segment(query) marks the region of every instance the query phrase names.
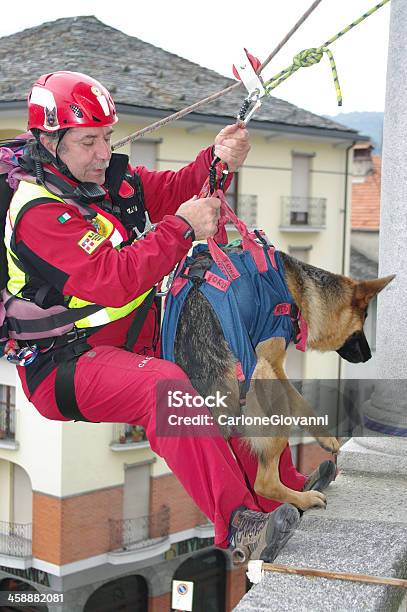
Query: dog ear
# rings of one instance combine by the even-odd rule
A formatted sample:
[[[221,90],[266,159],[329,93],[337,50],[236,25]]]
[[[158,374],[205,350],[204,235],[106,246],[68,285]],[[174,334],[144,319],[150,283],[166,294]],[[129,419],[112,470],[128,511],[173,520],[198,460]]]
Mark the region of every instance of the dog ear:
[[[385,277],[365,281],[361,281],[357,283],[354,289],[352,305],[357,307],[363,310],[367,307],[370,300],[381,291],[394,279],[396,275],[390,275]]]

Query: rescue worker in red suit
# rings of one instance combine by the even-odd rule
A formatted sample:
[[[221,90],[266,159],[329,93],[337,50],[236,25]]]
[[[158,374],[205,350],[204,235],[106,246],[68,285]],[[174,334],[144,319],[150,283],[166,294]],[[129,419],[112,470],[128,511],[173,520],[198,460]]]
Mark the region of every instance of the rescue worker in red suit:
[[[299,524],[299,512],[293,506],[258,497],[250,487],[255,479],[256,465],[238,444],[234,444],[235,458],[225,440],[221,436],[169,437],[156,435],[155,384],[163,380],[182,380],[189,384],[184,372],[173,363],[160,359],[158,351],[158,319],[155,302],[151,305],[137,341],[130,351],[123,349],[131,323],[151,288],[161,281],[187,253],[194,239],[204,240],[216,233],[220,201],[213,197],[197,199],[214,155],[226,162],[232,172],[242,165],[250,148],[247,130],[231,124],[219,132],[212,147],[202,150],[194,161],[179,171],[151,171],[141,165],[132,169],[126,156],[111,153],[111,137],[117,118],[113,100],[103,85],[84,74],[62,71],[39,77],[28,98],[29,129],[34,137],[23,156],[23,165],[37,180],[21,181],[10,206],[10,228],[24,205],[25,211],[14,230],[13,258],[9,259],[10,291],[32,300],[46,308],[61,303],[71,309],[96,304],[102,308],[75,322],[75,331],[39,343],[41,354],[27,367],[18,368],[25,394],[41,414],[48,419],[137,424],[144,427],[152,450],[163,458],[198,506],[215,525],[215,545],[222,547],[241,547],[253,558],[274,559]],[[295,471],[288,447],[280,460],[281,480],[292,489],[302,490],[306,477]],[[77,186],[91,190],[84,212],[69,195]],[[145,221],[142,203],[155,228],[141,240],[135,240],[134,227],[142,232]],[[326,500],[321,492],[321,507]],[[94,187],[96,202],[91,199]]]

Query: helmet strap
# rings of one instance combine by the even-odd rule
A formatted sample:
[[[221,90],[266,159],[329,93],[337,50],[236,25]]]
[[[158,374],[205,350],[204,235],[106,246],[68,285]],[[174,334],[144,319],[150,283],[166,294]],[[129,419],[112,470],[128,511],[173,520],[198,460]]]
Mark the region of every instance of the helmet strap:
[[[63,138],[69,129],[70,128],[62,128],[58,133],[59,136],[55,153],[55,157],[40,141],[40,137],[41,131],[36,129],[31,131],[37,141],[37,143],[39,148],[45,150],[47,154],[50,158],[50,160],[59,171],[70,179],[79,182],[70,171],[68,167],[61,159],[58,154],[58,149],[60,145]]]

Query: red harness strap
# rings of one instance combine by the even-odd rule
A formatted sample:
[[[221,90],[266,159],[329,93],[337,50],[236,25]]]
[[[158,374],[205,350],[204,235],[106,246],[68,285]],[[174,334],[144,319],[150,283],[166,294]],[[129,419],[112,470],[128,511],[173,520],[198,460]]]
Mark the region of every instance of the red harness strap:
[[[273,314],[277,316],[284,315],[289,315],[294,325],[297,330],[296,337],[294,341],[297,350],[305,352],[307,346],[308,332],[308,327],[306,322],[302,315],[301,311],[296,307],[297,312],[294,316],[293,311],[293,307],[296,304],[285,303],[281,303],[276,305],[274,309]]]

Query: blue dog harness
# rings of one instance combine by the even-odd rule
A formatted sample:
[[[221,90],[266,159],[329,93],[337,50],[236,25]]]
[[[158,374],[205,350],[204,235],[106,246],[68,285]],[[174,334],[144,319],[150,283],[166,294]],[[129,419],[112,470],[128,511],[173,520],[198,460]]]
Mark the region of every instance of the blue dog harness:
[[[200,278],[199,289],[209,302],[216,314],[228,345],[236,360],[236,375],[247,391],[257,362],[255,350],[259,343],[274,337],[284,338],[287,347],[292,340],[296,343],[299,350],[305,350],[307,332],[305,323],[288,289],[280,254],[268,242],[261,233],[256,231],[256,235],[250,234],[254,243],[247,250],[243,239],[243,249],[224,252],[218,246],[211,267],[201,276],[188,275],[190,268],[202,252],[208,250],[208,246],[204,244],[195,245],[191,257],[187,257],[179,264],[170,292],[167,297],[162,330],[162,357],[174,362],[174,346],[179,317],[186,299],[195,279]]]

